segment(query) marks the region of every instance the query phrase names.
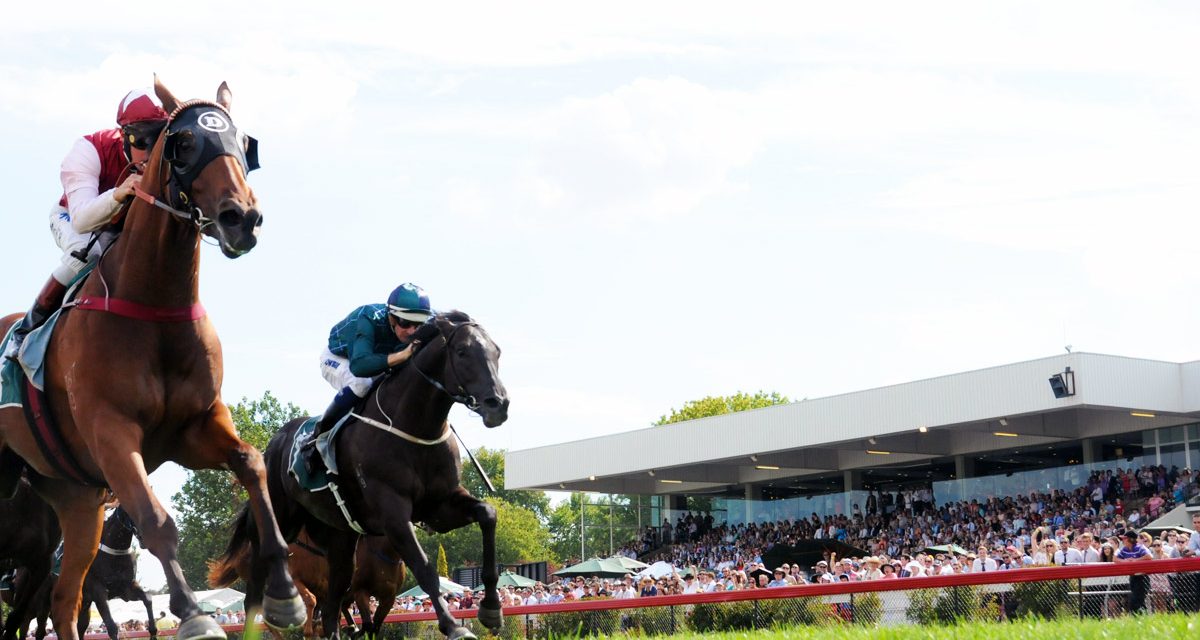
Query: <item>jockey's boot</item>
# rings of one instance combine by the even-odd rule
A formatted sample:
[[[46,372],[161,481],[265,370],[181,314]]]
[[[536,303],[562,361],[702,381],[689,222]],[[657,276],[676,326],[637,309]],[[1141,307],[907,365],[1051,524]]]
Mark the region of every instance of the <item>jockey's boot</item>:
[[[36,297],[33,307],[29,310],[14,331],[11,339],[4,353],[4,357],[15,361],[19,353],[20,348],[25,338],[30,332],[39,327],[47,320],[52,313],[59,309],[63,301],[67,287],[51,276]]]
[[[314,434],[301,448],[301,453],[307,474],[311,477],[319,470],[325,466],[316,445],[318,437],[327,432],[352,410],[359,398],[348,385],[341,389],[316,424]],[[334,469],[331,473],[337,473]]]

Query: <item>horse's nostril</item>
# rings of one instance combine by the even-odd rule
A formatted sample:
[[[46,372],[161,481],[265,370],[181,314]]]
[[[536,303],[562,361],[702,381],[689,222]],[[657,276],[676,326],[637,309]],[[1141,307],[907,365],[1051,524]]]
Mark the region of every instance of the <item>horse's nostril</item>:
[[[485,400],[483,404],[489,409],[493,410],[501,408],[503,404],[498,398],[493,397]]]
[[[239,225],[243,214],[240,210],[234,209],[227,209],[220,212],[218,216],[218,222],[222,225],[228,227],[234,227]]]

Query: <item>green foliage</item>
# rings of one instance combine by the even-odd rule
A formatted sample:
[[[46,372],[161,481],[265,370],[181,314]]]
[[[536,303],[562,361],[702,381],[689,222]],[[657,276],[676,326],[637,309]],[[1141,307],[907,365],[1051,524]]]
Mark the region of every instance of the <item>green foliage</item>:
[[[190,586],[194,589],[206,589],[207,562],[223,552],[229,537],[229,527],[246,497],[245,492],[229,471],[202,470],[191,472],[181,489],[172,499],[178,515],[179,543],[178,551],[179,561]],[[229,407],[240,437],[261,450],[265,448],[271,436],[285,423],[304,414],[299,408],[290,403],[284,405],[268,391],[259,400],[244,399]]]
[[[578,637],[600,635],[610,635],[615,633],[620,629],[621,610],[595,610],[558,613],[541,616],[532,637],[542,639],[553,639],[567,637]]]
[[[439,576],[449,578],[449,570],[444,546],[439,543],[438,547],[436,565],[436,569]]]
[[[497,512],[496,549],[498,562],[505,564],[516,564],[545,560],[553,555],[550,546],[551,536],[546,527],[530,509],[510,504],[500,499],[487,500]],[[444,548],[448,567],[476,566],[482,562],[482,535],[477,525],[471,524],[444,534],[432,534],[418,528],[418,538],[429,555],[433,556],[438,553],[439,544]]]
[[[958,586],[937,590],[917,590],[908,592],[910,600],[906,612],[910,620],[921,625],[940,624],[955,624],[970,621],[995,621],[999,616],[999,605],[993,594],[988,594],[982,586]]]
[[[868,592],[853,595],[853,622],[857,624],[874,625],[878,624],[882,616],[883,608],[883,602],[881,597],[878,593]]]
[[[1069,581],[1056,580],[1058,581],[1039,581],[1013,584],[1012,597],[1017,601],[1016,616],[1020,618],[1027,617],[1039,617],[1045,619],[1053,619],[1061,616],[1076,615],[1068,603],[1068,594],[1070,590],[1070,585]]]
[[[679,409],[672,409],[669,415],[662,416],[653,424],[657,426],[675,423],[684,421],[789,403],[790,399],[775,392],[768,393],[760,391],[750,395],[740,391],[730,396],[710,396],[697,400],[688,401]]]
[[[497,489],[495,493],[490,492],[475,467],[464,453],[462,457],[462,484],[472,495],[488,501],[498,498],[512,505],[526,508],[534,512],[538,519],[544,522],[549,515],[550,509],[550,500],[546,493],[541,491],[517,490],[504,489],[505,476],[504,461],[505,450],[482,447],[473,453]]]
[[[794,599],[780,599],[712,604],[697,604],[688,617],[688,625],[692,630],[703,633],[784,627],[792,625],[823,626],[842,623],[832,605],[825,603],[819,596]]]
[[[547,524],[551,537],[551,546],[555,557],[567,564],[592,557],[605,557],[639,535],[637,505],[637,496],[614,494],[590,494],[572,493],[567,500],[555,506],[551,512]],[[581,554],[580,537],[580,508],[585,509],[586,537],[585,553]],[[609,524],[611,515],[613,529],[610,535]]]

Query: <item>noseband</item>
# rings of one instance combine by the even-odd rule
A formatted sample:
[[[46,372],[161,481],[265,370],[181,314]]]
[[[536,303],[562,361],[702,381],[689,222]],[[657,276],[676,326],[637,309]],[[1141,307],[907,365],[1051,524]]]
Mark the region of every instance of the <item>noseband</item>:
[[[136,187],[135,195],[140,199],[171,214],[178,219],[191,224],[200,230],[213,223],[190,199],[191,184],[211,162],[221,156],[231,156],[238,160],[244,176],[259,167],[257,140],[241,132],[232,122],[226,109],[217,103],[194,99],[179,105],[169,117],[163,133],[164,140],[160,169],[167,174],[165,182],[166,202]],[[193,144],[187,151],[179,151],[179,144],[183,133],[190,133]]]

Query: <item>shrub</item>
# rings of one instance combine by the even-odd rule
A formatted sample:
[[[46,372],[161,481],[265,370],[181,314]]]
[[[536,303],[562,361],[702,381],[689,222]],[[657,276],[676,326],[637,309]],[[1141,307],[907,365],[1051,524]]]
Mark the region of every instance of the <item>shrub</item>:
[[[596,635],[612,635],[620,630],[620,610],[596,610],[594,611],[577,611],[549,614],[545,614],[540,617],[533,636],[539,638],[581,637]]]
[[[1057,580],[1018,583],[1013,586],[1012,596],[1016,601],[1016,616],[1021,618],[1028,617],[1038,617],[1046,619],[1052,619],[1065,615],[1073,615],[1067,602],[1071,584],[1067,581]]]
[[[855,595],[853,599],[853,622],[860,624],[873,625],[878,624],[882,616],[883,606],[882,599],[878,593],[861,593]]]

